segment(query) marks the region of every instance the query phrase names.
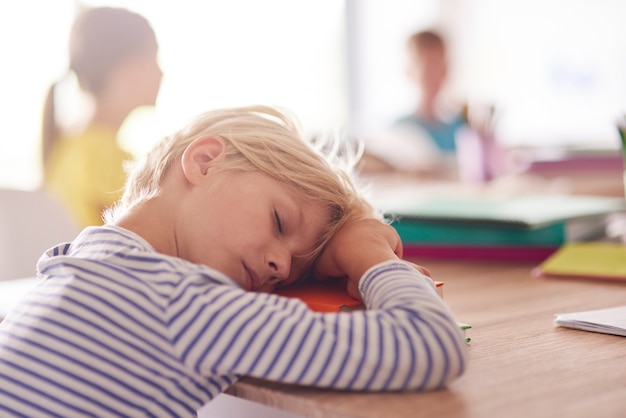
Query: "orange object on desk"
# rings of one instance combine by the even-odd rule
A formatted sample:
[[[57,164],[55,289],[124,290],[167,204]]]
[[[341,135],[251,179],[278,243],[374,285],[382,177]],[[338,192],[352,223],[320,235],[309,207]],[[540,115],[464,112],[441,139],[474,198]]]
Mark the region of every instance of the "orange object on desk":
[[[350,310],[363,308],[362,302],[354,298],[347,293],[346,285],[347,279],[328,279],[323,281],[310,280],[301,282],[288,287],[276,290],[275,293],[283,296],[290,297],[299,298],[308,305],[310,309],[316,312],[338,312],[344,310]],[[444,282],[435,282],[438,294],[442,297],[443,288]]]

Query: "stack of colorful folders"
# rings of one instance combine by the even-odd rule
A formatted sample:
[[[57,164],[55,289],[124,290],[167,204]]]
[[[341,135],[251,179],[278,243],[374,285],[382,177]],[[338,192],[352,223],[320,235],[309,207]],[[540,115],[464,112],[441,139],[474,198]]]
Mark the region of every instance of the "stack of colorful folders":
[[[471,197],[453,198],[435,197],[427,199],[386,202],[382,210],[387,213],[403,242],[405,257],[414,258],[476,259],[532,261],[542,261],[566,243],[596,239],[604,235],[607,215],[623,211],[626,205],[623,198],[561,195],[555,196],[536,196],[504,197]]]

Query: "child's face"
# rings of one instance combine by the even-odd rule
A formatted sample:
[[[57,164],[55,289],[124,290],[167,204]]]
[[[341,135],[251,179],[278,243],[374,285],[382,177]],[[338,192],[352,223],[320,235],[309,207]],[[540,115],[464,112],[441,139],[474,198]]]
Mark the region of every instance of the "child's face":
[[[183,203],[186,207],[177,223],[177,234],[178,256],[193,262],[207,265],[227,275],[247,290],[270,291],[278,284],[288,284],[298,279],[308,267],[308,261],[301,256],[309,253],[314,249],[328,222],[328,211],[318,202],[298,198],[292,189],[267,175],[259,173],[223,173],[215,172],[207,176],[207,181],[192,190],[193,198]]]
[[[447,75],[447,67],[445,51],[440,47],[434,45],[428,47],[418,48],[415,46],[409,49],[409,60],[407,72],[411,78],[425,95],[429,97],[435,97],[441,89]]]
[[[163,74],[158,62],[158,46],[155,40],[150,43],[141,51],[126,59],[121,65],[124,88],[128,96],[128,100],[140,106],[154,106],[158,95]]]

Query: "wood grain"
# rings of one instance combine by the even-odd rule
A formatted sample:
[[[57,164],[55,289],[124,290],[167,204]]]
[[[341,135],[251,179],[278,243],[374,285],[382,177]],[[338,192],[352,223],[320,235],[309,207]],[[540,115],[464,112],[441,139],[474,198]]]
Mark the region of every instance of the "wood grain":
[[[618,283],[557,279],[537,279],[530,276],[531,264],[500,264],[414,260],[430,269],[435,279],[444,281],[444,299],[459,321],[471,324],[470,363],[466,373],[446,389],[427,393],[349,393],[298,387],[245,378],[229,389],[230,394],[296,413],[306,417],[458,417],[479,418],[502,417],[616,417],[626,417],[626,338],[554,327],[554,314],[626,305],[626,283]]]

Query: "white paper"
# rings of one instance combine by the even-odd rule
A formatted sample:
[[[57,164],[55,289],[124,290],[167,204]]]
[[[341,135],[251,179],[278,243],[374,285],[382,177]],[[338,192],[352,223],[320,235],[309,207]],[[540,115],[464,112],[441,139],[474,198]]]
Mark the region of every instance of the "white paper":
[[[622,336],[626,337],[626,306],[620,306],[611,308],[556,315],[555,324],[559,326],[588,331]]]

